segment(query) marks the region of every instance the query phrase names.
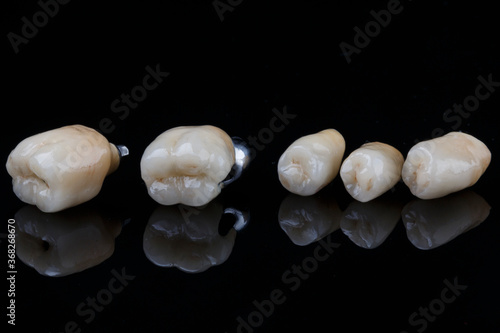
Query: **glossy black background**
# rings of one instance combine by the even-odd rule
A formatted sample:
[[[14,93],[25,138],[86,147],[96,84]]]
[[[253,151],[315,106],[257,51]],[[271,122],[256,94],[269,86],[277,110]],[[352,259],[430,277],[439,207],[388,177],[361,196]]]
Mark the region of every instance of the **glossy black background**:
[[[312,254],[317,244],[296,247],[278,225],[277,214],[281,200],[288,194],[277,181],[276,163],[281,153],[295,138],[329,127],[338,129],[346,139],[346,155],[366,141],[382,141],[393,145],[405,155],[415,141],[430,138],[435,127],[448,132],[454,123],[443,121],[443,112],[474,92],[480,75],[500,81],[497,14],[493,4],[420,1],[401,1],[403,9],[348,65],[338,46],[343,41],[353,44],[355,25],[361,28],[373,19],[369,11],[386,9],[388,1],[329,2],[325,1],[275,2],[243,1],[220,20],[211,2],[184,1],[171,4],[120,3],[112,5],[74,1],[60,7],[59,13],[15,55],[7,38],[3,37],[3,85],[2,160],[26,136],[76,122],[97,129],[102,118],[111,118],[117,128],[106,136],[112,143],[128,145],[131,153],[116,172],[107,178],[100,194],[86,206],[99,209],[110,216],[130,220],[116,240],[115,254],[104,263],[78,274],[60,278],[42,277],[18,260],[16,330],[30,327],[42,332],[62,332],[67,321],[77,321],[83,332],[156,331],[180,332],[195,331],[235,332],[238,316],[245,318],[256,308],[251,302],[268,299],[271,291],[277,288],[286,291],[286,302],[276,307],[274,313],[258,328],[262,331],[309,330],[415,332],[408,322],[408,316],[440,295],[444,280],[456,277],[469,288],[424,331],[494,332],[498,327],[500,289],[498,263],[500,248],[496,239],[500,228],[496,209],[498,132],[495,119],[500,102],[497,90],[457,128],[472,134],[487,144],[494,156],[488,171],[473,189],[494,207],[485,223],[436,250],[422,251],[411,246],[401,221],[382,246],[372,251],[359,248],[338,230],[330,238],[342,245],[293,293],[282,280],[283,273]],[[176,269],[158,268],[146,259],[141,245],[144,228],[157,204],[149,197],[140,177],[139,163],[143,150],[162,131],[178,125],[212,124],[245,139],[269,126],[273,108],[284,109],[297,116],[260,151],[245,175],[220,195],[225,205],[248,209],[251,213],[250,225],[238,234],[232,254],[225,263],[200,274],[186,274]],[[88,325],[74,312],[77,305],[106,286],[113,270],[123,268],[136,278]],[[171,75],[122,121],[111,110],[111,102],[142,82],[146,67],[158,65]],[[30,17],[41,8],[33,1],[12,3],[2,10],[3,34],[21,32],[22,16]],[[2,171],[2,215],[5,222],[24,206],[11,191],[10,177]],[[351,200],[338,178],[322,192],[333,196],[344,210]],[[399,183],[392,195],[405,202],[413,199],[405,186]]]

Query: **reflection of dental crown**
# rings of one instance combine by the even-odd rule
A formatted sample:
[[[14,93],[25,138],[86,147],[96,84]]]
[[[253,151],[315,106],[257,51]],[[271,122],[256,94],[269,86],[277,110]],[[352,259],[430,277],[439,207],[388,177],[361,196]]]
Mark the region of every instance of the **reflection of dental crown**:
[[[79,272],[99,264],[109,258],[114,253],[114,240],[121,230],[121,224],[115,220],[107,221],[97,212],[75,208],[52,214],[42,212],[33,206],[25,206],[16,213],[15,218],[18,227],[17,242],[17,253],[20,260],[43,275],[55,277],[64,276]]]
[[[306,197],[290,194],[281,203],[278,215],[280,226],[296,245],[304,246],[320,240],[340,228],[351,241],[362,248],[373,249],[381,245],[390,234],[401,217],[409,240],[416,247],[423,250],[433,249],[446,243],[483,222],[489,215],[490,207],[483,198],[471,191],[462,191],[442,198],[427,200],[418,199],[410,201],[401,210],[402,204],[382,197],[366,203],[352,201],[343,213],[333,198],[325,198],[317,195]],[[121,230],[121,223],[111,220],[107,221],[98,213],[77,208],[54,214],[44,213],[33,206],[25,206],[16,213],[15,219],[18,226],[17,243],[17,253],[20,260],[43,275],[56,277],[76,273],[97,265],[109,258],[114,253],[114,240]],[[143,236],[143,248],[147,258],[156,265],[162,267],[176,267],[185,272],[198,273],[225,262],[231,254],[237,232],[248,223],[249,214],[233,208],[224,209],[218,201],[213,201],[206,206],[196,208],[183,205],[159,206],[150,217]],[[226,216],[232,216],[230,226],[223,223]],[[227,233],[221,234],[223,228],[230,229]]]
[[[408,238],[415,247],[424,250],[432,249],[442,245],[452,240],[463,233],[477,226],[487,218],[491,207],[488,204],[482,197],[471,191],[462,191],[442,198],[430,200],[414,200],[408,203],[404,208],[402,212],[402,217],[407,233]]]
[[[386,201],[380,198],[366,203],[362,203],[355,200],[350,203],[343,215],[340,225],[343,233],[349,237],[355,244],[363,248],[369,249],[373,249],[381,245],[389,235],[395,227],[400,218],[402,204],[394,201]]]
[[[342,212],[336,201],[314,196],[304,197],[290,193],[281,203],[278,217],[280,226],[290,238],[294,244],[304,246],[319,240],[338,229]]]
[[[223,210],[221,203],[213,201],[203,208],[198,208],[181,205],[169,206],[158,206],[151,216],[145,230],[143,240],[143,247],[147,258],[156,265],[162,267],[176,267],[184,272],[195,273],[203,272],[213,266],[222,264],[227,260],[232,251],[236,235],[236,231],[245,226],[249,216],[233,208]],[[226,235],[222,236],[219,232],[219,224],[224,214],[230,214],[236,216],[236,222]]]
[[[483,198],[471,191],[463,191],[438,199],[425,200],[419,199],[413,200],[404,206],[401,202],[387,200],[382,197],[365,203],[353,200],[343,213],[333,198],[329,199],[317,196],[305,197],[294,195],[289,195],[282,201],[279,212],[279,222],[281,227],[294,243],[298,245],[307,245],[324,237],[340,228],[345,235],[349,237],[351,241],[362,248],[373,249],[381,245],[390,234],[401,217],[407,232],[408,238],[414,246],[420,249],[433,249],[446,243],[483,222],[489,214],[490,207]]]

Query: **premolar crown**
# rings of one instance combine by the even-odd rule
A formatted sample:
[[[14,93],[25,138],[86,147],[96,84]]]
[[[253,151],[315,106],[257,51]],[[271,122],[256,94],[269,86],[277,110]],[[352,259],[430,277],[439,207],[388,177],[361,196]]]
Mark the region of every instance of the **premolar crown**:
[[[281,156],[278,163],[278,173],[281,184],[289,191],[298,195],[307,196],[315,194],[334,179],[338,173],[345,149],[345,142],[343,137],[339,132],[334,129],[327,129],[317,133],[301,137],[291,144]]]
[[[346,189],[351,196],[355,199],[362,202],[367,202],[379,196],[387,191],[395,185],[401,178],[401,171],[404,160],[403,155],[396,149],[388,144],[377,142],[371,142],[363,145],[354,151],[346,158],[341,167],[340,174]]]
[[[402,169],[402,176],[403,180],[413,194],[421,199],[432,199],[442,197],[446,195],[466,188],[475,184],[487,168],[491,160],[491,153],[485,144],[471,135],[460,132],[451,132],[441,137],[418,143],[410,149]]]

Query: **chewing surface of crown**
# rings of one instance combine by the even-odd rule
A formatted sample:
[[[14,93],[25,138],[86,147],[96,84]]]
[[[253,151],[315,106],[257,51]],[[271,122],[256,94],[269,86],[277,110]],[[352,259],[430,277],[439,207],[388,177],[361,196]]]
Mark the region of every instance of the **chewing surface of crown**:
[[[340,174],[346,189],[351,196],[358,201],[365,202],[369,201],[381,195],[394,186],[401,178],[401,171],[404,160],[403,156],[398,150],[391,146],[384,143],[376,142],[372,142],[363,145],[354,151],[346,158],[341,167]]]

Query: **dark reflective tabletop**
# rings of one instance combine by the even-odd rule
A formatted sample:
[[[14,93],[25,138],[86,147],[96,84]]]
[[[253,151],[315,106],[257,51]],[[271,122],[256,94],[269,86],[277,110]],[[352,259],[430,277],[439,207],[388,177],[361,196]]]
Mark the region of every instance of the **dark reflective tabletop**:
[[[2,15],[5,19],[4,106],[10,116],[2,122],[1,156],[5,164],[10,151],[25,137],[69,124],[80,124],[99,130],[111,143],[128,146],[129,155],[122,158],[119,168],[105,179],[100,193],[87,203],[56,213],[45,213],[20,201],[12,191],[11,179],[4,168],[1,177],[3,226],[0,236],[4,276],[8,277],[9,218],[16,231],[15,278],[4,283],[3,295],[13,288],[15,295],[4,297],[2,320],[12,332],[301,332],[500,332],[500,294],[500,217],[498,213],[498,110],[500,106],[500,47],[497,35],[497,12],[493,5],[422,1],[259,3],[242,1],[186,2],[165,5],[120,3],[117,7],[58,1],[57,13],[42,15],[40,3],[11,3]],[[439,199],[419,200],[401,182],[379,198],[362,204],[348,195],[339,176],[315,195],[306,198],[288,193],[281,185],[276,172],[279,156],[295,139],[328,128],[336,128],[346,139],[346,156],[367,141],[388,142],[405,156],[415,143],[455,130],[470,133],[485,143],[492,152],[492,162],[478,182],[470,188]],[[251,162],[238,180],[226,185],[217,198],[204,207],[161,206],[151,198],[141,177],[140,162],[145,148],[162,132],[177,125],[214,125],[250,144]],[[11,299],[15,300],[15,326],[7,324]],[[35,19],[39,26],[25,26]]]

